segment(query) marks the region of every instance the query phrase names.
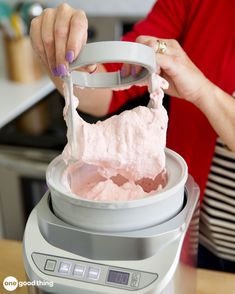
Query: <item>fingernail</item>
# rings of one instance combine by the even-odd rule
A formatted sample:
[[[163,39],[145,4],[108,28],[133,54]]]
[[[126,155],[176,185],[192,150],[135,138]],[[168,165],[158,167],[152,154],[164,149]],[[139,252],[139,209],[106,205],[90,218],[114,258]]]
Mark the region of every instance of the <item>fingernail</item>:
[[[132,65],[131,72],[132,77],[135,77],[136,75],[136,68],[133,66]]]
[[[93,66],[95,67],[91,66],[91,68],[89,68],[89,74],[90,74],[94,73],[97,69],[97,66]]]
[[[64,64],[60,64],[57,69],[57,71],[60,77],[61,76],[66,76],[68,73],[66,66]]]
[[[69,50],[66,54],[66,61],[70,62],[69,63],[73,62],[74,58],[74,52],[71,50]]]
[[[121,77],[125,77],[127,73],[127,71],[125,67],[123,67],[122,69],[121,67],[120,73]]]
[[[52,71],[53,75],[55,76],[59,76],[59,74],[57,68],[53,68]]]

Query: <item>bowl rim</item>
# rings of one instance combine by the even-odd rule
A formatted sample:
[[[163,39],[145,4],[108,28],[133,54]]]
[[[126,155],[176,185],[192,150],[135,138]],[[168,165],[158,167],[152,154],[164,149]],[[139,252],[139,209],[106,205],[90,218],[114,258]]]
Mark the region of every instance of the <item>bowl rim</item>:
[[[122,201],[110,201],[90,200],[83,198],[78,195],[71,192],[65,190],[61,191],[56,187],[56,183],[52,181],[50,175],[58,162],[63,161],[62,154],[53,159],[49,164],[46,171],[46,181],[52,197],[52,202],[54,197],[54,196],[59,197],[59,196],[65,199],[71,203],[75,205],[96,208],[110,208],[121,209],[125,208],[142,206],[149,205],[156,202],[160,202],[174,194],[178,191],[183,187],[184,192],[184,186],[187,180],[188,176],[188,169],[185,159],[177,153],[169,148],[165,148],[166,155],[172,158],[180,164],[181,170],[181,175],[179,181],[172,187],[165,187],[161,190],[155,193],[143,198],[139,199]]]

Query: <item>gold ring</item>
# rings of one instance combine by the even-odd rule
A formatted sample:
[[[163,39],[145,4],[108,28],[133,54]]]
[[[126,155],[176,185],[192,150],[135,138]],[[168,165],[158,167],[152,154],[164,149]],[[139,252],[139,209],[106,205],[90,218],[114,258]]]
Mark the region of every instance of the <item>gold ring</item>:
[[[164,54],[166,52],[167,48],[167,43],[165,41],[157,40],[158,45],[157,48],[156,53]]]

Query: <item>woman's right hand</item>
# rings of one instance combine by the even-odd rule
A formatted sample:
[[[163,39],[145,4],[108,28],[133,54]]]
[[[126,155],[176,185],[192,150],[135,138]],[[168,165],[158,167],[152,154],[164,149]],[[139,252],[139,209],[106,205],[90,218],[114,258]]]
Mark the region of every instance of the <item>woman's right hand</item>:
[[[64,3],[55,8],[46,8],[41,15],[33,19],[31,23],[30,34],[32,45],[42,62],[54,76],[65,76],[68,72],[68,64],[72,62],[78,55],[82,46],[87,42],[87,36],[88,22],[84,11],[80,10],[76,10]],[[86,69],[89,71],[93,71],[95,66],[91,66]]]

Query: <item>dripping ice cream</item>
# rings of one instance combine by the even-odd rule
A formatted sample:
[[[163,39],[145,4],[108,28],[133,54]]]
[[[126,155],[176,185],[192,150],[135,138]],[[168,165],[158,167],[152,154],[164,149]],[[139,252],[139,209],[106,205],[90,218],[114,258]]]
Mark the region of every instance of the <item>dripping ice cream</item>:
[[[127,110],[118,115],[115,115],[103,121],[99,121],[95,124],[90,124],[86,122],[80,117],[76,111],[78,104],[77,98],[72,95],[72,85],[70,76],[65,79],[64,88],[65,101],[64,114],[64,118],[68,127],[67,136],[68,142],[64,149],[62,156],[67,166],[62,180],[65,187],[71,192],[83,198],[99,201],[124,201],[138,199],[150,196],[160,190],[166,185],[167,177],[165,167],[165,157],[166,135],[168,119],[167,113],[162,104],[164,94],[163,89],[168,88],[168,83],[162,78],[156,74],[152,74],[152,80],[154,80],[154,91],[150,93],[151,107],[140,106],[131,110]],[[73,116],[74,120],[73,124],[74,132],[72,133],[71,126],[71,122],[68,115],[69,101],[73,101]]]

